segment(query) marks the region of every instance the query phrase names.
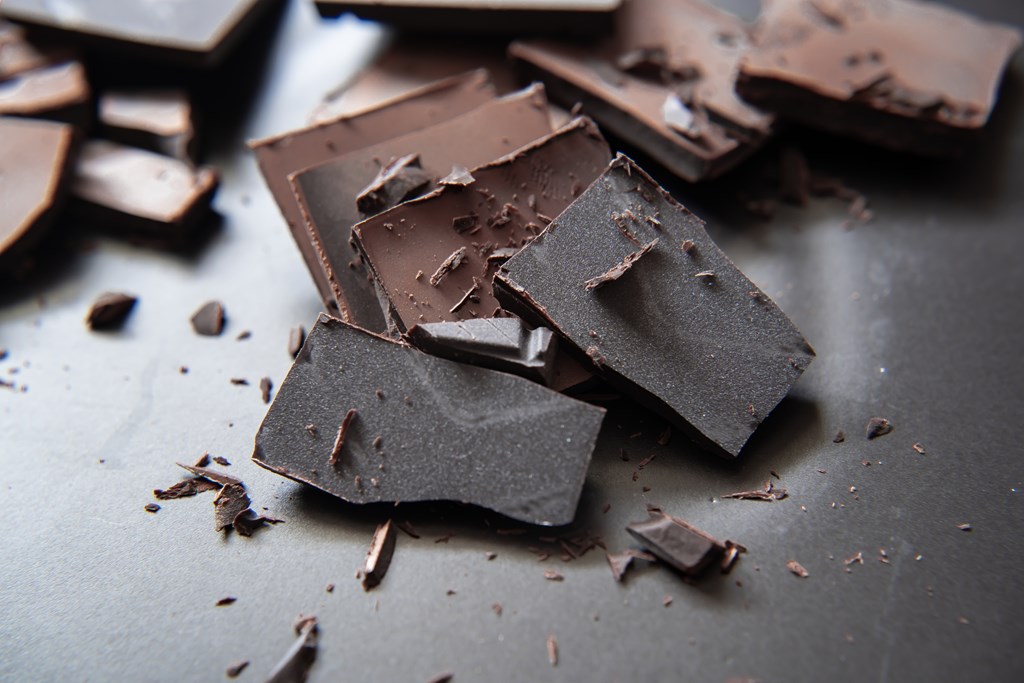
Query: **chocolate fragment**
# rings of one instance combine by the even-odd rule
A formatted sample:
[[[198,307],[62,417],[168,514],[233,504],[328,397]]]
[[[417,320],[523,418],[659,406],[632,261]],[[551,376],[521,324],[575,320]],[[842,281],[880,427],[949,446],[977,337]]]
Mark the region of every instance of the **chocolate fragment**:
[[[229,380],[232,385],[241,386],[248,386],[249,384],[248,380],[244,378],[232,378]]]
[[[368,591],[379,585],[389,568],[395,547],[397,535],[392,521],[388,519],[386,523],[378,525],[376,529],[364,563],[362,583],[364,591]]]
[[[786,489],[776,488],[771,480],[767,480],[762,489],[738,492],[722,495],[721,498],[726,499],[730,498],[735,499],[756,500],[773,502],[785,499],[788,495]]]
[[[228,666],[224,674],[229,678],[236,678],[247,668],[250,662],[247,660],[243,660],[232,663]]]
[[[871,143],[931,156],[953,155],[964,152],[990,117],[1005,67],[1022,42],[1019,29],[979,20],[955,9],[913,0],[858,0],[829,4],[804,0],[776,0],[765,6],[756,30],[758,48],[744,56],[736,89],[746,100],[807,125],[855,137]]]
[[[437,675],[431,678],[427,683],[449,683],[454,677],[454,672],[445,672]]]
[[[145,149],[189,163],[195,163],[198,158],[198,144],[192,116],[192,109],[187,95],[183,90],[167,89],[163,90],[113,90],[105,92],[98,99],[99,134],[112,141],[126,145]]]
[[[180,481],[165,490],[157,489],[153,491],[155,498],[162,500],[168,500],[195,496],[199,493],[211,490],[218,490],[222,485],[205,478],[195,478]]]
[[[288,340],[288,353],[293,359],[297,356],[303,345],[305,340],[305,329],[300,325],[290,329]]]
[[[216,601],[215,606],[227,606],[232,604],[237,601],[237,597],[232,597],[228,596],[230,597],[225,597],[220,599]]]
[[[6,81],[0,81],[0,116],[16,116],[32,118],[43,118],[73,124],[81,128],[88,128],[91,118],[91,91],[84,67],[78,61],[68,61],[26,71]]]
[[[265,404],[270,404],[271,392],[273,385],[272,381],[267,377],[262,377],[259,382],[259,387],[262,399]]]
[[[209,301],[201,306],[190,318],[193,329],[198,334],[204,336],[218,336],[222,333],[226,318],[223,305],[218,301]]]
[[[833,443],[841,443],[845,441],[845,434],[843,430],[838,430],[833,438]]]
[[[249,508],[250,500],[242,484],[229,484],[224,486],[213,501],[215,514],[215,530],[219,532],[233,525],[235,518],[241,513]]]
[[[587,280],[584,284],[584,289],[588,291],[601,287],[609,283],[617,280],[623,275],[643,256],[656,246],[658,242],[657,237],[639,250],[626,255],[621,262],[612,266],[609,270],[594,278]]]
[[[443,278],[462,264],[466,254],[466,247],[459,247],[448,256],[438,267],[429,280],[430,285],[434,287],[439,286]]]
[[[294,627],[299,637],[274,668],[266,680],[266,683],[303,683],[307,678],[317,656],[318,636],[318,623],[316,617],[304,617],[299,620]]]
[[[336,465],[339,460],[351,422],[357,415],[358,411],[352,407],[345,414],[339,426],[328,463],[332,466]]]
[[[560,525],[572,520],[604,410],[568,398],[519,377],[436,358],[322,315],[280,388],[256,438],[254,462],[266,468],[355,503],[431,500],[455,500],[487,507],[515,519],[535,524]],[[333,467],[324,469],[333,439],[308,434],[305,424],[333,424],[346,409],[359,410],[359,429],[350,430],[345,439],[345,456]],[[384,470],[378,469],[383,459],[371,441],[381,434],[387,447]],[[382,388],[387,399],[379,400],[373,392]],[[368,485],[372,476],[379,486]],[[563,436],[572,433],[571,443]]]
[[[700,445],[723,456],[735,457],[758,425],[783,398],[815,354],[786,315],[733,265],[709,238],[702,221],[676,202],[633,162],[620,154],[597,181],[557,218],[547,231],[499,268],[494,280],[495,292],[503,307],[532,323],[549,326],[614,387],[653,408]],[[644,243],[663,236],[627,277],[610,286],[587,292],[579,283],[619,263],[636,249],[636,243],[623,234],[613,217],[633,214],[629,228]],[[697,245],[690,255],[677,247],[686,239]],[[643,217],[658,217],[657,227]],[[711,271],[715,277],[693,277]]]
[[[886,435],[892,432],[894,428],[892,424],[888,419],[880,417],[871,417],[865,427],[866,438],[869,440]]]
[[[696,576],[709,566],[722,558],[726,550],[726,544],[701,531],[682,520],[663,513],[651,513],[648,520],[631,524],[625,528],[629,533],[651,551],[654,555],[686,576]]]
[[[107,292],[100,295],[93,303],[86,317],[86,323],[89,328],[95,330],[107,330],[120,328],[134,307],[137,301],[137,297],[123,293]]]
[[[284,521],[275,518],[258,514],[249,507],[237,513],[232,520],[232,525],[235,531],[240,535],[246,537],[252,536],[255,531],[266,524],[276,524]]]
[[[791,572],[798,577],[805,578],[809,576],[808,572],[800,563],[795,560],[788,560],[786,565],[790,572]]]
[[[356,196],[356,205],[363,216],[375,215],[393,207],[406,200],[420,195],[434,179],[422,169],[418,154],[409,154],[392,160],[381,168],[377,175],[366,188]]]
[[[613,577],[616,582],[621,582],[626,572],[631,565],[634,559],[641,559],[650,562],[654,562],[657,558],[652,554],[632,549],[628,549],[619,553],[606,553],[606,557],[612,573]]]
[[[453,186],[464,187],[472,184],[475,180],[474,176],[464,166],[458,165],[454,165],[450,173],[438,181],[438,185],[445,186]]]
[[[212,459],[213,461],[222,466],[229,466],[232,464],[227,459],[222,456],[213,456]]]

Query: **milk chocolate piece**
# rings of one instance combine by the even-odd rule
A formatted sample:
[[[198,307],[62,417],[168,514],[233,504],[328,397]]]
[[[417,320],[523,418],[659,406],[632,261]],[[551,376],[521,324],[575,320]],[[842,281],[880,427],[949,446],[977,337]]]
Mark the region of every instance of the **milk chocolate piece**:
[[[514,42],[508,50],[530,76],[544,80],[552,99],[568,107],[581,102],[583,112],[593,117],[603,128],[636,147],[688,181],[714,178],[749,156],[771,132],[773,117],[741,101],[733,92],[739,61],[750,47],[749,29],[741,19],[697,0],[628,0],[618,13],[613,37],[591,44],[543,41]]]
[[[430,323],[413,326],[408,332],[408,338],[418,348],[433,355],[519,375],[550,386],[555,365],[557,342],[551,330],[544,328],[531,329],[516,317],[484,318],[453,322]]]
[[[179,89],[129,91],[114,90],[103,93],[99,98],[98,104],[99,134],[108,139],[129,146],[142,148],[194,164],[197,159],[197,140],[192,117],[192,110],[187,94]]]
[[[222,333],[225,321],[225,313],[223,305],[217,301],[209,301],[202,305],[193,315],[190,320],[194,330],[198,334],[204,336],[218,336]]]
[[[433,125],[355,149],[328,162],[293,175],[292,182],[306,221],[309,237],[340,303],[348,299],[349,281],[357,280],[361,310],[368,309],[360,316],[349,316],[349,321],[375,331],[383,331],[385,327],[382,311],[373,286],[359,270],[360,261],[350,242],[353,226],[362,219],[356,204],[356,196],[376,175],[382,161],[414,153],[418,154],[424,171],[436,180],[447,175],[455,164],[471,167],[486,163],[550,132],[543,86],[533,86],[510,96],[491,100],[463,114]],[[430,272],[449,254],[450,249],[435,263]],[[370,319],[375,320],[371,326],[361,321]],[[376,306],[376,317],[370,316]]]
[[[184,162],[158,154],[101,140],[93,140],[86,143],[80,156],[72,186],[75,209],[86,220],[97,227],[117,233],[139,241],[170,245],[182,243],[189,238],[209,214],[211,201],[218,184],[218,174],[214,169],[205,167],[194,169]]]
[[[663,513],[650,515],[647,521],[630,524],[626,530],[657,557],[686,576],[697,576],[707,567],[722,558],[726,550],[726,544],[716,539],[682,520]]]
[[[100,295],[93,303],[86,317],[86,323],[89,328],[95,330],[107,330],[121,327],[137,302],[137,297],[123,293],[107,292]]]
[[[201,477],[217,483],[223,486],[236,485],[242,485],[242,481],[228,474],[204,467],[199,467],[178,462],[178,466],[199,477]]]
[[[71,175],[69,171],[74,159],[76,137],[71,126],[52,122],[0,117],[0,272],[17,265],[21,260],[41,239],[64,204]]]
[[[361,262],[355,260],[353,267],[330,273],[336,280],[332,283],[310,238],[303,213],[289,181],[289,176],[332,159],[447,120],[469,111],[496,97],[486,71],[476,70],[422,86],[393,99],[378,103],[372,108],[288,133],[252,142],[261,172],[291,231],[322,297],[327,311],[372,331],[384,331],[386,327],[382,311]],[[354,251],[347,258],[354,259]],[[348,225],[339,230],[347,231]]]
[[[983,21],[937,3],[909,0],[773,0],[766,2],[756,33],[758,49],[743,58],[736,90],[749,101],[801,123],[895,149],[933,156],[956,155],[977,139],[976,133],[985,125],[994,106],[1005,67],[1022,42],[1019,29]]]
[[[36,118],[45,118],[74,124],[80,127],[87,127],[91,118],[91,91],[83,66],[74,60],[24,72],[6,81],[0,82],[0,114]]]
[[[657,411],[704,447],[726,457],[735,457],[758,425],[782,399],[813,358],[813,350],[785,314],[731,263],[706,234],[703,222],[679,204],[628,158],[620,155],[597,181],[547,228],[545,233],[500,267],[493,283],[502,306],[531,322],[546,325],[573,345],[579,358],[590,357],[594,369],[614,387]],[[585,283],[655,239],[659,242],[618,281],[597,289],[585,290]],[[690,254],[681,246],[692,241]]]
[[[392,208],[402,202],[420,195],[433,179],[423,171],[417,154],[409,154],[392,160],[381,168],[374,180],[362,191],[357,195],[356,203],[360,213],[366,216],[372,216]]]
[[[394,552],[396,541],[396,532],[391,520],[378,526],[375,531],[364,563],[362,583],[364,590],[368,591],[380,584],[389,567]]]
[[[280,389],[256,437],[254,461],[261,466],[354,503],[451,500],[480,505],[527,523],[556,526],[572,521],[604,411],[515,376],[441,359],[321,315]],[[346,436],[342,456],[335,467],[327,465],[335,435],[331,426],[351,407],[360,415]],[[306,425],[320,426],[311,432]]]
[[[490,164],[473,169],[474,183],[466,187],[444,186],[430,194],[362,222],[353,229],[358,246],[389,305],[390,316],[403,333],[416,323],[464,320],[479,316],[490,317],[499,304],[490,291],[490,282],[498,264],[487,258],[494,249],[524,246],[602,172],[610,157],[609,148],[591,121],[580,118],[560,130]],[[484,284],[462,306],[456,307],[477,279]],[[458,268],[441,269],[454,254],[460,254]],[[463,226],[462,218],[475,216],[472,227]]]
[[[124,2],[120,0],[4,0],[2,13],[12,19],[90,46],[146,58],[177,62],[189,66],[213,67],[220,62],[248,29],[275,4],[272,0],[177,0],[155,4],[144,2]]]

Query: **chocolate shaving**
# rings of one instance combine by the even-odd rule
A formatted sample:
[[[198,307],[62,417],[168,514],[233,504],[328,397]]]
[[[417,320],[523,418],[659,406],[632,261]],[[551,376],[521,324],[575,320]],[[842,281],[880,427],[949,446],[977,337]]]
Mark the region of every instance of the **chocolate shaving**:
[[[220,599],[216,601],[215,606],[227,606],[232,604],[237,601],[237,598],[229,596],[230,597],[225,597]]]
[[[293,359],[297,356],[303,345],[305,340],[305,329],[300,325],[290,329],[288,340],[288,353]]]
[[[380,583],[387,571],[393,555],[396,542],[396,533],[392,523],[389,519],[386,523],[378,525],[373,536],[369,550],[365,559],[363,572],[362,585],[365,591],[369,591]]]
[[[431,286],[437,287],[443,278],[461,265],[465,257],[466,251],[466,247],[462,246],[450,254],[429,279]]]
[[[513,247],[504,247],[502,248],[495,248],[487,255],[486,260],[489,263],[502,263],[513,257],[520,249]]]
[[[215,514],[215,530],[219,532],[233,525],[235,518],[241,513],[249,508],[250,500],[242,484],[227,484],[221,490],[213,501]]]
[[[479,225],[479,216],[475,213],[471,213],[466,215],[454,217],[452,220],[452,228],[458,233],[463,233],[470,232]]]
[[[232,464],[225,457],[221,456],[215,456],[211,458],[213,461],[222,466],[229,466]]]
[[[650,562],[654,562],[657,558],[652,554],[637,550],[632,549],[628,549],[620,553],[607,553],[606,557],[612,573],[613,577],[616,582],[621,582],[626,572],[632,564],[634,559],[641,559]]]
[[[786,489],[776,488],[770,480],[765,483],[764,488],[757,490],[743,491],[722,495],[721,498],[767,501],[772,502],[784,499],[788,496]]]
[[[208,452],[204,452],[195,462],[192,467],[202,468],[206,467],[210,464],[211,458]]]
[[[838,430],[833,438],[833,443],[841,443],[845,441],[845,434],[843,430]]]
[[[427,683],[449,683],[454,677],[454,672],[445,672],[436,675],[427,681]]]
[[[259,382],[259,387],[262,399],[265,404],[270,404],[271,392],[273,384],[269,377],[262,377]]]
[[[250,663],[248,660],[241,660],[233,663],[228,666],[225,673],[228,678],[235,678],[239,676]]]
[[[381,213],[421,193],[431,183],[432,177],[422,169],[418,154],[409,154],[392,160],[382,168],[368,186],[357,195],[356,206],[363,216],[372,216]]]
[[[334,466],[339,460],[344,444],[347,433],[351,423],[356,416],[358,411],[354,408],[347,411],[338,429],[329,460],[329,465]]]
[[[453,165],[451,172],[445,177],[438,181],[438,185],[453,186],[467,186],[475,182],[475,179],[469,171],[465,167],[458,165]]]
[[[238,512],[232,521],[233,527],[238,534],[245,537],[250,537],[258,529],[267,524],[276,524],[284,521],[269,516],[259,515],[250,508]]]
[[[231,485],[242,485],[242,481],[230,475],[204,467],[197,467],[178,462],[177,465],[197,476],[205,478],[224,486]]]
[[[554,667],[558,665],[558,646],[556,636],[553,634],[549,634],[546,642],[549,664]]]
[[[137,297],[128,294],[111,292],[107,292],[100,295],[93,303],[86,317],[86,323],[89,328],[95,330],[109,330],[121,327],[134,307],[137,301]]]
[[[153,491],[155,497],[160,500],[169,500],[195,496],[199,493],[206,491],[219,489],[220,485],[205,478],[194,478],[180,481],[165,490],[157,489]]]
[[[584,283],[584,289],[588,291],[601,287],[622,277],[639,259],[645,255],[655,247],[660,239],[656,238],[637,251],[629,254],[619,263],[615,265],[603,274],[589,280]]]
[[[481,282],[475,277],[473,277],[473,285],[466,291],[461,299],[453,305],[449,312],[453,314],[460,310],[465,304],[469,302],[480,288]]]

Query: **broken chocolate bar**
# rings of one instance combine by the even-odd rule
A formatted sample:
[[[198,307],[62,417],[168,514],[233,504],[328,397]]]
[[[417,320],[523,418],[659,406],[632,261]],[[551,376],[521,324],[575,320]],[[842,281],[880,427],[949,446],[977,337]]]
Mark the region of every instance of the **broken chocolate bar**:
[[[662,414],[702,446],[727,457],[736,457],[754,430],[787,393],[814,356],[813,350],[786,315],[733,265],[706,234],[703,222],[675,201],[627,157],[620,155],[600,178],[535,240],[500,268],[493,283],[503,307],[538,325],[545,325],[572,344],[580,358],[591,360],[595,369],[609,384]],[[589,291],[585,284],[657,238],[658,242],[619,279]]]
[[[1004,69],[1022,42],[1018,28],[981,21],[953,8],[915,0],[776,0],[766,5],[756,31],[758,49],[744,56],[736,89],[746,100],[801,123],[896,149],[932,156],[959,155],[976,139],[994,107]]]
[[[178,89],[133,91],[117,90],[105,92],[99,97],[98,108],[99,134],[115,142],[145,149],[191,163],[197,160],[197,139],[193,123],[191,106],[186,93]]]
[[[24,72],[0,84],[0,115],[10,115],[37,118],[44,118],[73,124],[86,129],[91,119],[91,90],[83,67],[78,61],[63,62]]]
[[[602,172],[611,157],[607,145],[590,119],[579,118],[556,132],[491,163],[471,170],[475,182],[466,186],[445,185],[430,194],[357,224],[353,229],[356,242],[389,306],[391,318],[402,333],[418,323],[463,320],[479,316],[490,316],[499,304],[491,292],[490,283],[498,264],[488,258],[496,249],[519,248],[531,240]]]
[[[549,386],[552,382],[557,342],[551,330],[542,327],[532,330],[516,317],[497,318],[483,318],[452,322],[429,323],[413,326],[407,333],[410,342],[422,350],[436,356],[520,375]]]
[[[557,526],[572,521],[604,411],[515,376],[437,358],[322,315],[280,388],[256,437],[254,461],[265,468],[356,503],[441,500],[452,500],[479,505],[528,523]],[[330,464],[338,423],[350,408],[358,411],[358,419],[352,422],[335,465]]]
[[[685,522],[666,514],[651,514],[648,520],[628,525],[625,529],[656,556],[686,576],[696,576],[709,566],[723,557],[727,548],[726,544]]]
[[[632,0],[624,3],[617,16],[614,36],[594,44],[538,41],[514,42],[508,51],[530,75],[544,81],[553,100],[567,106],[580,102],[583,112],[593,117],[605,130],[630,143],[687,181],[715,178],[749,156],[771,134],[773,117],[740,100],[733,91],[739,61],[751,44],[748,30],[743,20],[698,0]]]
[[[362,583],[364,590],[368,591],[380,584],[389,567],[394,552],[396,541],[396,530],[390,519],[386,523],[379,525],[376,529],[364,563]]]
[[[409,154],[418,154],[423,170],[436,180],[448,174],[454,164],[471,167],[492,161],[550,132],[543,86],[536,85],[506,97],[490,101],[466,113],[438,124],[349,152],[329,162],[293,175],[292,182],[305,216],[309,234],[333,287],[340,287],[342,273],[358,272],[359,258],[351,246],[352,228],[362,218],[356,205],[356,195],[377,175],[381,162]],[[380,309],[372,284],[367,283],[363,274],[362,291],[373,295],[372,304]],[[450,249],[431,266],[430,273],[450,254]],[[384,331],[378,326],[370,331]]]
[[[107,292],[100,295],[93,303],[86,317],[86,323],[89,328],[95,330],[106,330],[120,328],[137,302],[137,297],[123,293]]]
[[[306,220],[289,181],[291,175],[341,156],[442,122],[465,113],[495,98],[495,90],[486,71],[476,70],[428,84],[364,110],[289,133],[251,142],[262,174],[289,227],[323,299],[327,311],[371,331],[384,331],[386,326],[381,308],[361,262],[355,260],[352,266],[328,274],[306,228]],[[365,185],[353,182],[346,185],[353,201],[357,192]],[[346,257],[351,261],[356,256],[350,248]],[[350,218],[354,224],[358,218],[354,209]]]

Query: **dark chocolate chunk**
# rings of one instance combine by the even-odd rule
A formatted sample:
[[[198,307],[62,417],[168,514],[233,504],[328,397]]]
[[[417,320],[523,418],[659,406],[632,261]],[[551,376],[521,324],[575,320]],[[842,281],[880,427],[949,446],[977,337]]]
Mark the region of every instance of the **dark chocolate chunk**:
[[[269,377],[262,377],[259,382],[259,387],[262,399],[265,404],[270,404],[271,392],[273,384]]]
[[[247,668],[250,662],[247,660],[241,660],[233,663],[228,666],[224,674],[229,678],[236,678]]]
[[[202,477],[223,486],[234,485],[242,485],[241,480],[221,472],[211,469],[203,467],[197,467],[192,465],[188,465],[178,462],[177,465],[185,469],[198,477]]]
[[[255,531],[266,524],[276,524],[283,521],[275,518],[258,514],[249,507],[237,513],[232,520],[232,525],[235,531],[240,535],[246,537],[252,536]]]
[[[168,500],[195,496],[199,493],[210,490],[216,490],[222,487],[220,484],[205,478],[194,478],[180,481],[176,483],[167,489],[155,489],[153,493],[156,498],[162,500]]]
[[[357,415],[358,411],[352,407],[345,414],[339,426],[328,462],[332,466],[336,465],[340,458],[341,453],[345,443],[346,437],[352,421]]]
[[[546,232],[502,266],[494,279],[495,291],[504,308],[533,323],[546,325],[569,342],[612,386],[653,408],[707,449],[735,458],[761,420],[777,405],[813,358],[813,351],[785,314],[735,267],[707,235],[702,221],[676,202],[628,158],[620,155],[600,178],[547,228]],[[632,216],[629,227],[642,243],[663,237],[617,284],[587,292],[580,283],[608,269],[637,248],[615,223],[614,214]],[[696,244],[692,255],[677,247],[686,239]],[[655,216],[659,225],[643,220]],[[714,277],[694,277],[713,271]]]
[[[229,466],[232,464],[225,457],[221,456],[213,456],[212,459],[213,461],[222,466]]]
[[[498,303],[486,285],[475,298],[452,312],[477,278],[488,286],[497,265],[486,257],[496,246],[520,248],[542,230],[541,213],[558,214],[573,201],[572,184],[588,184],[601,173],[611,154],[591,121],[579,118],[563,128],[507,156],[473,170],[475,181],[469,188],[445,186],[424,197],[406,203],[357,225],[353,230],[358,245],[390,307],[391,318],[403,333],[416,323],[464,320],[479,316],[491,316]],[[480,216],[479,230],[460,233],[452,228],[454,218],[470,215]],[[416,276],[419,271],[435,274],[429,278]],[[535,193],[533,207],[529,206],[528,194]]]
[[[583,112],[593,117],[603,128],[640,149],[679,176],[691,181],[716,177],[749,156],[771,134],[773,117],[741,101],[733,92],[739,61],[749,48],[751,40],[746,24],[739,18],[698,0],[632,0],[625,2],[617,15],[614,36],[596,43],[582,44],[540,41],[513,42],[508,52],[532,75],[544,81],[553,100],[567,106],[579,101]]]
[[[318,642],[318,625],[316,617],[305,617],[296,626],[298,637],[295,642],[278,663],[267,678],[265,683],[304,683],[316,659]]]
[[[484,318],[453,322],[429,323],[413,326],[407,333],[409,340],[421,350],[440,357],[520,375],[547,385],[551,384],[556,356],[557,342],[552,332],[546,328],[529,329],[518,317]]]
[[[198,141],[194,127],[191,106],[187,94],[181,90],[167,89],[163,90],[114,90],[103,93],[98,100],[98,113],[99,133],[104,137],[115,142],[152,151],[190,163],[196,162],[198,157]]]
[[[418,154],[408,154],[391,161],[382,167],[372,182],[356,196],[357,209],[365,216],[375,215],[393,207],[406,200],[421,194],[434,179],[422,169]]]
[[[224,486],[213,501],[215,513],[215,530],[219,532],[233,525],[235,518],[241,513],[249,508],[250,500],[242,484],[229,484]]]
[[[74,130],[70,125],[39,121],[6,118],[0,118],[0,197],[0,271],[15,268],[44,235],[64,204],[71,176],[69,169],[73,162],[76,148]]]
[[[263,467],[356,503],[432,500],[453,500],[476,504],[532,524],[559,525],[572,521],[604,411],[561,395],[522,378],[433,357],[322,315],[281,386],[257,435],[253,460]],[[305,425],[334,425],[348,409],[357,409],[359,417],[344,439],[345,456],[333,467],[324,467],[332,451],[335,430],[324,427],[311,436]],[[371,442],[383,435],[384,456]],[[375,390],[383,388],[384,401],[376,397]]]
[[[888,419],[880,417],[871,417],[865,427],[866,438],[869,440],[886,435],[892,432],[894,428],[892,424]]]
[[[687,576],[696,576],[713,563],[721,559],[726,549],[726,544],[720,541],[679,519],[663,513],[657,514],[652,513],[648,520],[628,525],[626,530],[660,559]]]
[[[205,336],[218,336],[222,333],[225,321],[225,313],[223,305],[218,301],[209,301],[201,306],[193,315],[190,320],[194,330],[197,334]]]
[[[393,555],[396,543],[396,531],[390,519],[386,523],[378,525],[373,536],[364,564],[362,582],[363,590],[368,591],[380,584],[388,569]]]
[[[152,513],[158,512],[161,508],[161,506],[155,503],[149,503],[144,506],[145,511]]]
[[[424,171],[434,178],[442,177],[455,164],[473,167],[493,160],[551,131],[543,87],[537,85],[503,98],[490,100],[471,110],[439,123],[376,142],[333,157],[331,161],[293,174],[291,180],[308,228],[309,236],[340,302],[344,300],[348,285],[339,278],[351,276],[347,271],[357,271],[359,260],[350,243],[352,227],[362,218],[356,206],[355,197],[376,174],[381,160],[413,153],[418,154]],[[381,322],[370,331],[384,331],[383,315],[375,289],[363,275],[359,286],[364,293],[367,305],[375,307]],[[429,273],[450,253],[438,254]],[[445,229],[452,233],[450,215]],[[395,229],[412,227],[395,223]]]
[[[758,49],[744,56],[736,90],[749,101],[807,125],[859,138],[872,143],[932,156],[962,153],[989,119],[1005,68],[1022,41],[1018,28],[981,21],[955,9],[911,0],[882,0],[830,3],[828,12],[820,11],[826,4],[809,0],[777,0],[764,7],[757,30]]]
[[[87,129],[91,119],[91,91],[83,65],[76,61],[69,61],[45,66],[41,68],[23,72],[9,80],[0,82],[0,115],[50,119],[76,125]]]
[[[86,317],[86,323],[89,328],[95,330],[106,330],[120,328],[134,307],[137,301],[137,297],[123,293],[107,292],[100,295],[93,303]]]
[[[300,325],[290,329],[288,340],[288,354],[294,359],[300,351],[305,340],[305,329]]]

